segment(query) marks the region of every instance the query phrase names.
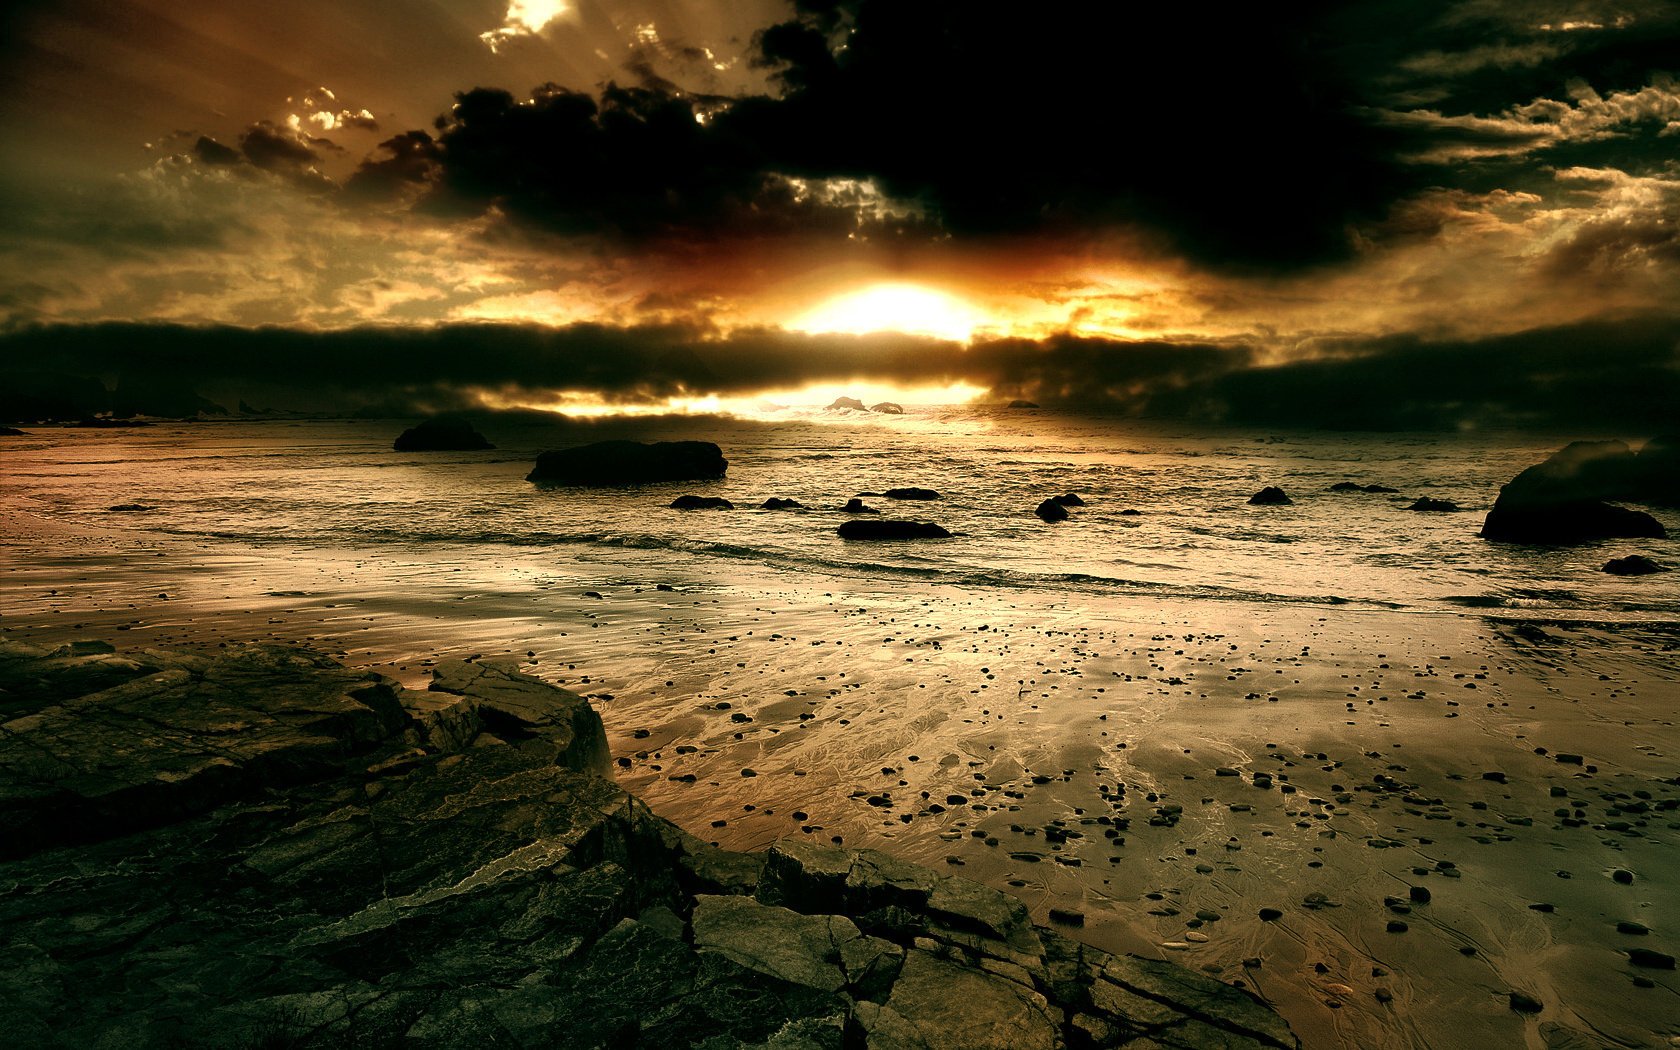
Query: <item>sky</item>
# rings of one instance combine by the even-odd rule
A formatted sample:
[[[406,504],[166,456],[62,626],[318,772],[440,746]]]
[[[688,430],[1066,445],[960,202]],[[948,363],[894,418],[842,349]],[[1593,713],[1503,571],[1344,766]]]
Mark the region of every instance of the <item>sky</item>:
[[[1022,398],[1142,416],[1340,428],[1653,427],[1680,416],[1680,12],[1672,0],[1411,0],[1263,5],[1216,13],[1193,5],[1017,5],[899,0],[271,0],[262,4],[187,5],[167,0],[74,0],[6,5],[0,27],[0,366],[14,389],[62,391],[87,378],[131,394],[184,390],[300,408],[670,410],[810,402],[853,388],[908,403]]]

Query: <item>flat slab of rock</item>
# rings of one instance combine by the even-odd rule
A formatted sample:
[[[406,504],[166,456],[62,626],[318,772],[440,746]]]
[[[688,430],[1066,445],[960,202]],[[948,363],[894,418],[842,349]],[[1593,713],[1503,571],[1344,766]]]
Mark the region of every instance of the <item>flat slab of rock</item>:
[[[623,440],[613,440],[541,453],[527,481],[571,485],[611,486],[719,478],[727,471],[727,462],[717,444],[700,441],[685,441],[646,443]]]
[[[843,523],[836,531],[842,538],[860,540],[896,540],[938,538],[948,538],[951,534],[942,527],[934,523],[889,519],[858,519]]]

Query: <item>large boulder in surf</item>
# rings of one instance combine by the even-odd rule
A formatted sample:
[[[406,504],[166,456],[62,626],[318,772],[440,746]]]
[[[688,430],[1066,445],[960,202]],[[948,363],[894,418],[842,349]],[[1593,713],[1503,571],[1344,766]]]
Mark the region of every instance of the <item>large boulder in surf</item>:
[[[1579,441],[1570,444],[1540,464],[1526,469],[1504,486],[1483,524],[1482,537],[1495,541],[1540,544],[1572,544],[1611,538],[1665,538],[1666,529],[1652,515],[1612,504],[1610,500],[1639,500],[1647,494],[1640,480],[1640,464],[1630,449],[1621,441]]]
[[[1042,500],[1034,512],[1036,516],[1048,523],[1059,522],[1067,519],[1070,515],[1065,506],[1055,498]]]
[[[570,485],[614,486],[674,481],[704,480],[722,477],[727,470],[727,461],[716,444],[702,441],[684,441],[647,443],[624,440],[612,440],[541,453],[526,480],[534,482]]]
[[[843,410],[866,411],[867,409],[863,402],[854,398],[841,396],[837,398],[828,406],[828,410]]]
[[[472,451],[492,449],[496,447],[486,439],[464,418],[444,416],[428,419],[404,431],[394,440],[392,448],[397,451]]]
[[[803,504],[793,498],[769,497],[761,505],[761,509],[772,510],[801,510],[805,509]]]
[[[842,538],[861,540],[892,540],[938,538],[946,538],[950,536],[949,532],[935,523],[888,519],[856,519],[841,524],[837,531]]]
[[[1268,486],[1253,495],[1246,503],[1253,505],[1292,505],[1293,501],[1282,489],[1274,486]]]
[[[902,406],[896,403],[884,401],[869,407],[869,411],[876,413],[887,414],[903,414],[904,410]]]

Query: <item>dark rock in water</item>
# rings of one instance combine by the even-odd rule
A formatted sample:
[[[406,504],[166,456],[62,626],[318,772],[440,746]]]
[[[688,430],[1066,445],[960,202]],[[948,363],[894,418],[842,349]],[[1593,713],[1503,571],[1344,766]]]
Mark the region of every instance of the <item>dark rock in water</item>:
[[[1253,495],[1247,502],[1252,505],[1292,505],[1293,502],[1282,489],[1274,486],[1268,486]]]
[[[877,413],[888,414],[903,414],[904,410],[902,406],[896,403],[884,401],[869,407],[869,411]]]
[[[1670,571],[1670,567],[1654,561],[1642,555],[1638,554],[1610,560],[1603,566],[1602,571],[1613,575],[1628,576],[1648,575]]]
[[[1400,490],[1378,484],[1372,484],[1364,486],[1364,491],[1368,493],[1385,494],[1390,494],[1398,492]]]
[[[669,505],[672,509],[689,510],[711,509],[716,510],[734,510],[733,502],[720,497],[713,497],[685,494],[673,500]]]
[[[727,462],[716,443],[688,441],[646,443],[624,440],[613,440],[541,453],[527,481],[575,485],[609,486],[719,478],[726,474]]]
[[[788,498],[770,497],[761,504],[761,509],[774,510],[795,510],[804,509],[804,505],[794,499]]]
[[[1572,544],[1611,538],[1665,538],[1666,532],[1661,523],[1647,513],[1618,506],[1606,501],[1650,499],[1653,495],[1642,482],[1637,459],[1625,444],[1616,440],[1572,443],[1540,464],[1526,469],[1504,486],[1483,524],[1482,537],[1495,541],[1540,544]]]
[[[18,429],[7,426],[0,426],[0,436],[26,436],[26,432]]]
[[[465,419],[459,417],[443,416],[425,420],[404,432],[392,443],[395,451],[471,451],[492,449],[496,447],[486,439]]]
[[[1052,497],[1055,502],[1065,507],[1085,506],[1087,502],[1075,493],[1067,493],[1060,496]]]
[[[1126,508],[1119,512],[1123,516],[1140,516],[1142,512],[1134,508]]]
[[[9,1046],[287,1046],[683,1046],[1051,1048],[1117,1044],[1122,1033],[1171,1031],[1174,1045],[1298,1049],[1289,1027],[1248,992],[1168,962],[1111,954],[1033,924],[1022,902],[1001,892],[876,853],[787,840],[758,855],[713,848],[657,816],[602,775],[608,761],[599,720],[584,700],[496,662],[448,662],[425,693],[303,653],[252,646],[205,656],[160,652],[81,682],[99,697],[36,699],[17,740],[0,735],[0,789],[7,797],[0,840],[0,933],[13,956],[0,974]],[[122,661],[108,650],[64,654],[0,642],[0,698],[25,694],[19,685],[53,679],[74,662]],[[102,807],[146,819],[88,827],[79,818]],[[20,839],[19,800],[43,821]]]
[[[1377,484],[1362,485],[1351,481],[1343,481],[1330,486],[1329,491],[1336,492],[1396,493],[1397,489]]]
[[[146,512],[155,509],[154,507],[138,503],[126,503],[111,506],[107,509],[112,512],[128,513],[133,512]]]
[[[837,530],[841,538],[867,540],[889,540],[950,537],[950,533],[935,523],[887,519],[880,520],[861,519],[844,522]]]
[[[937,500],[943,497],[937,491],[929,489],[912,487],[890,489],[882,494],[887,498],[898,500],[925,501]]]
[[[1035,515],[1047,522],[1057,522],[1065,520],[1070,516],[1064,505],[1054,498],[1043,500],[1035,510]]]
[[[856,514],[880,514],[879,510],[865,505],[860,498],[854,497],[847,502],[842,509],[842,512]]]
[[[1040,407],[1038,403],[1028,400],[1021,399],[1011,400],[1007,407],[1011,409],[1036,409]]]
[[[1453,501],[1426,497],[1421,497],[1405,509],[1413,511],[1435,512],[1446,513],[1457,512],[1461,509]]]
[[[838,398],[828,406],[828,410],[842,410],[867,411],[866,406],[858,399],[843,396]]]

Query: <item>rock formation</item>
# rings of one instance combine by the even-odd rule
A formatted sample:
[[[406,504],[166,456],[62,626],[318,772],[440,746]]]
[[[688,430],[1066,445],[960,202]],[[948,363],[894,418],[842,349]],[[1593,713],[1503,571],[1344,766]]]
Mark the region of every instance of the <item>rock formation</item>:
[[[801,510],[806,508],[799,501],[789,498],[770,497],[761,504],[761,509],[772,510]]]
[[[728,463],[715,443],[700,441],[685,441],[646,443],[624,440],[612,440],[541,453],[527,478],[530,482],[600,486],[630,485],[659,482],[713,479],[725,475]]]
[[[1602,568],[1603,572],[1614,575],[1627,576],[1648,575],[1671,571],[1669,567],[1642,555],[1636,554],[1610,560]]]
[[[1648,481],[1655,473],[1621,441],[1576,441],[1538,465],[1525,469],[1503,488],[1485,520],[1481,535],[1489,540],[1539,544],[1571,544],[1610,538],[1665,538],[1665,527],[1648,513],[1615,505],[1612,500],[1661,502],[1666,497],[1659,482]],[[1652,463],[1662,464],[1663,449],[1659,447]]]
[[[1057,522],[1065,520],[1070,516],[1065,506],[1058,499],[1050,498],[1042,501],[1034,511],[1035,515],[1047,522]]]
[[[716,510],[734,510],[734,504],[725,498],[684,494],[673,500],[669,505],[672,509],[691,510],[711,509]]]
[[[882,495],[886,498],[898,500],[923,501],[929,501],[941,499],[941,494],[934,490],[916,487],[905,487],[886,490]]]
[[[876,413],[889,414],[903,414],[904,410],[902,406],[896,403],[884,401],[869,407],[869,411]]]
[[[0,642],[0,788],[4,793],[0,981],[10,1045],[37,1047],[379,1047],[598,1046],[1031,1048],[1145,1046],[1289,1050],[1299,1044],[1283,1022],[1247,992],[1170,963],[1102,952],[1032,923],[1023,904],[1006,894],[872,852],[787,840],[758,855],[712,848],[660,818],[608,780],[602,724],[584,700],[497,662],[445,662],[425,693],[304,653],[273,647],[236,647],[205,656],[81,643],[51,652]]]
[[[843,513],[860,514],[880,514],[878,509],[870,507],[863,503],[861,498],[853,497],[841,508]]]
[[[1247,503],[1251,505],[1292,505],[1293,502],[1282,489],[1274,486],[1268,486],[1251,496]]]
[[[1037,403],[1029,400],[1019,399],[1010,401],[1007,407],[1011,409],[1036,409],[1041,406]]]
[[[949,537],[951,533],[935,523],[888,519],[869,519],[865,518],[848,521],[840,525],[837,531],[841,538],[863,540],[893,540]]]
[[[470,422],[460,417],[442,416],[425,420],[413,427],[403,431],[392,444],[395,451],[469,451],[493,449],[494,445],[477,432]]]
[[[1420,497],[1405,509],[1413,511],[1444,513],[1458,512],[1460,508],[1453,501],[1428,497]]]
[[[842,410],[867,411],[866,406],[858,399],[843,396],[838,398],[828,406],[828,410]]]

